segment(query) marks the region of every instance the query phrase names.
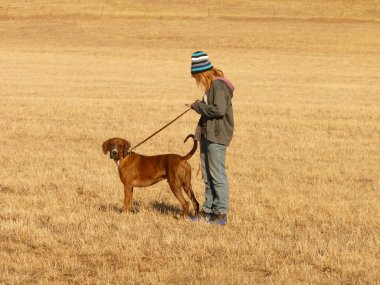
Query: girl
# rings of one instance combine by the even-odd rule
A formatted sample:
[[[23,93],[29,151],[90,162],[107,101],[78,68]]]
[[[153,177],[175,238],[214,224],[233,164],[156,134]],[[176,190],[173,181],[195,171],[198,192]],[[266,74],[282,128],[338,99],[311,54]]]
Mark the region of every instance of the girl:
[[[232,101],[234,87],[230,81],[225,78],[222,71],[213,67],[206,52],[198,51],[192,54],[191,74],[196,81],[197,85],[202,88],[205,92],[201,101],[198,100],[191,104],[185,104],[201,115],[195,133],[195,139],[201,142],[201,164],[205,186],[205,201],[202,208],[201,215],[207,222],[223,225],[227,224],[227,214],[229,198],[228,184],[225,165],[226,157],[226,150],[233,136],[234,124]]]

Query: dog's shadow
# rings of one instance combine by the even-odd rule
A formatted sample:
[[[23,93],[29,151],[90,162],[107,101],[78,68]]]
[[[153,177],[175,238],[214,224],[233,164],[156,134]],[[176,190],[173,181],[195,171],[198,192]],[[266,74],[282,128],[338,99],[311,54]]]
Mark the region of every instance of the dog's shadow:
[[[175,206],[162,202],[155,201],[151,203],[151,207],[156,211],[161,214],[173,216],[177,216],[181,215],[182,212],[181,209]]]
[[[150,203],[150,205],[152,209],[160,214],[165,215],[173,216],[177,217],[181,215],[182,211],[179,207],[163,202],[153,201],[155,202]],[[123,207],[117,204],[106,203],[108,204],[103,204],[99,205],[98,210],[102,212],[114,212],[120,214],[124,211]],[[133,207],[131,213],[137,214],[140,211],[141,203],[137,201],[133,201]]]

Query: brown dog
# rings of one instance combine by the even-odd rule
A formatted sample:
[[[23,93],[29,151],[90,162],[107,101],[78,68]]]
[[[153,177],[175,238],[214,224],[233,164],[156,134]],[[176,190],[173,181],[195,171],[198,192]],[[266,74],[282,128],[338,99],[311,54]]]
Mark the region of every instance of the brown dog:
[[[184,217],[188,215],[189,204],[184,197],[181,189],[182,187],[192,202],[196,216],[199,211],[199,204],[194,195],[191,184],[191,167],[187,161],[195,152],[197,148],[197,141],[194,140],[194,135],[188,135],[184,142],[191,136],[195,142],[192,149],[187,155],[183,156],[175,154],[168,154],[153,156],[145,156],[133,152],[129,152],[130,142],[120,138],[113,138],[109,139],[103,143],[102,147],[104,154],[110,153],[110,158],[114,160],[118,167],[120,178],[124,186],[124,207],[126,211],[131,210],[132,206],[133,187],[145,187],[150,186],[162,180],[167,179],[171,190],[182,205]]]

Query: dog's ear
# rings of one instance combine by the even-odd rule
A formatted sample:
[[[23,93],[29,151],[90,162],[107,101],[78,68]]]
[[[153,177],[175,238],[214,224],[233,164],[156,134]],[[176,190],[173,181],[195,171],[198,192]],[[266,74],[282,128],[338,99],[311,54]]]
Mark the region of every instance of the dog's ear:
[[[131,147],[131,145],[127,140],[123,140],[124,142],[124,149],[127,150]]]
[[[111,139],[109,139],[105,141],[102,145],[102,149],[104,154],[107,154],[108,150],[109,143]]]
[[[123,148],[123,152],[124,156],[125,156],[131,146],[131,145],[127,140],[123,140],[124,143]]]

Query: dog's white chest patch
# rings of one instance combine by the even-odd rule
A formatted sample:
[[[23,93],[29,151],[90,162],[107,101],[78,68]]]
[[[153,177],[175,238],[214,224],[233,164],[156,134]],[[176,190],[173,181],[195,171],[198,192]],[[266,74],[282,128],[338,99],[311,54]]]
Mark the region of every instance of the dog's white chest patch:
[[[120,161],[118,160],[116,161],[114,160],[116,166],[118,170],[119,176],[120,174]]]

